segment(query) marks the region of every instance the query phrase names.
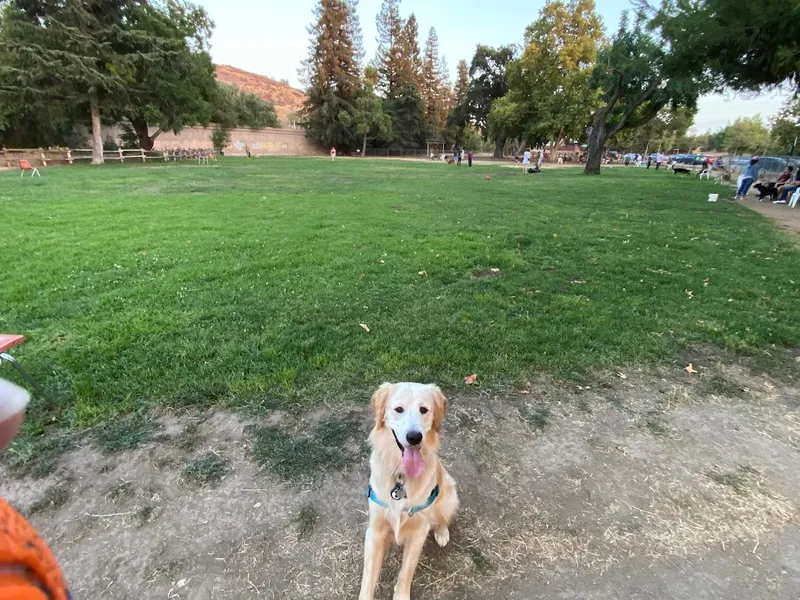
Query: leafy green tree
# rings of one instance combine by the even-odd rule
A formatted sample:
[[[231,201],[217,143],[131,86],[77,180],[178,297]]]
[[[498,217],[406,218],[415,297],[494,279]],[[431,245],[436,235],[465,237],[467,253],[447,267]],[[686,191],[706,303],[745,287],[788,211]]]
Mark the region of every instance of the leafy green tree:
[[[315,22],[308,28],[311,38],[307,59],[303,62],[302,73],[306,86],[306,98],[303,109],[307,135],[310,140],[325,147],[331,146],[354,147],[359,141],[351,125],[355,102],[361,90],[356,32],[360,31],[355,10],[355,2],[351,0],[319,0],[314,10]]]
[[[722,133],[722,147],[731,154],[744,153],[762,153],[767,151],[772,144],[770,132],[760,115],[738,118],[732,123],[725,127]]]
[[[618,30],[609,44],[599,52],[592,78],[592,86],[601,93],[601,104],[595,112],[588,139],[586,174],[599,174],[606,140],[625,129],[638,127],[650,121],[666,106],[676,109],[682,105],[694,110],[699,94],[710,89],[710,84],[701,64],[688,59],[691,48],[670,46],[650,29],[644,14],[640,10],[631,24],[627,13],[623,13]]]
[[[795,0],[665,0],[655,15],[652,23],[659,29],[662,38],[675,50],[685,53],[686,58],[700,64],[715,76],[715,83],[719,87],[759,91],[764,86],[775,86],[790,80],[796,87],[800,85],[800,36],[797,31],[800,20],[800,4]]]
[[[178,133],[185,127],[200,124],[204,126],[210,122],[217,90],[214,66],[208,53],[209,41],[214,25],[203,8],[181,0],[169,0],[157,5],[145,2],[136,5],[130,12],[128,25],[160,39],[164,52],[150,60],[139,59],[134,61],[133,83],[127,89],[127,100],[119,115],[128,120],[143,149],[151,150],[157,137],[163,130]],[[135,53],[138,48],[124,39],[128,53]],[[156,131],[150,134],[149,125],[157,126]]]
[[[367,143],[370,139],[382,138],[390,139],[392,130],[392,120],[383,110],[383,101],[376,94],[372,83],[365,79],[361,93],[356,100],[353,121],[356,134],[362,139],[362,157],[366,155]]]
[[[479,45],[471,62],[469,71],[470,79],[469,89],[466,103],[462,103],[454,108],[451,121],[461,124],[468,121],[473,123],[478,127],[485,139],[489,133],[488,124],[488,118],[494,101],[505,96],[508,90],[507,71],[508,64],[513,60],[515,53],[515,46],[503,46],[495,49],[484,45]],[[495,145],[494,157],[502,158],[506,137],[500,129],[493,129]]]
[[[391,127],[390,146],[397,148],[420,148],[425,146],[426,129],[423,102],[415,86],[408,85],[396,91],[394,97],[384,100],[383,110],[391,119]]]
[[[103,163],[103,144],[101,132],[101,110],[117,109],[120,98],[124,98],[133,83],[137,61],[151,61],[164,54],[162,40],[128,25],[138,5],[134,0],[79,1],[75,0],[9,0],[3,11],[3,25],[0,34],[0,53],[6,60],[0,68],[0,93],[5,98],[12,97],[21,105],[40,107],[49,103],[86,106],[91,119],[93,164]]]
[[[539,18],[525,29],[525,49],[520,58],[509,64],[508,71],[509,98],[522,113],[517,120],[523,127],[516,135],[531,142],[551,142],[555,147],[564,139],[576,139],[581,137],[598,102],[598,94],[588,86],[604,30],[595,10],[594,0],[548,0],[540,12]]]
[[[676,148],[685,151],[693,151],[695,147],[702,144],[694,141],[690,141],[686,136],[693,123],[696,111],[681,107],[673,110],[669,107],[665,107],[650,121],[636,128],[623,129],[612,138],[614,143],[620,150],[636,152],[646,155],[658,150],[668,152]]]
[[[771,131],[772,137],[776,146],[781,149],[780,151],[794,155],[797,151],[797,143],[800,136],[800,96],[789,98],[773,121]]]

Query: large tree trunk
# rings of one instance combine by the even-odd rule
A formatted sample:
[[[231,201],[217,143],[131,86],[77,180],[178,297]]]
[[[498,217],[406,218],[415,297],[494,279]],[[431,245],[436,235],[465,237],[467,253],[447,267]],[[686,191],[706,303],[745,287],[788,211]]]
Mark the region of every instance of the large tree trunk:
[[[587,162],[584,170],[584,174],[591,175],[599,175],[601,169],[603,149],[605,144],[606,136],[605,111],[598,111],[588,139],[587,154]]]
[[[90,107],[92,134],[92,164],[103,164],[104,160],[103,155],[103,144],[100,117],[99,103],[97,97],[93,95],[90,98]]]
[[[495,158],[503,158],[504,154],[505,138],[498,135],[495,139],[495,148],[493,156]]]
[[[141,148],[148,152],[153,150],[155,140],[161,132],[160,128],[150,137],[148,125],[145,120],[137,119],[130,119],[131,124],[136,134]]]
[[[362,150],[361,155],[362,159],[366,154],[367,142],[367,133],[365,133],[363,137]]]

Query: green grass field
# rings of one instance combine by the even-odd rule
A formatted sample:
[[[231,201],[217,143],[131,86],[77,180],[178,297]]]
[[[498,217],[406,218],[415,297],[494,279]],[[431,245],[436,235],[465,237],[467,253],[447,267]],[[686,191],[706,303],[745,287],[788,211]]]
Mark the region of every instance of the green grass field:
[[[54,402],[36,400],[30,430],[46,422],[70,428],[83,428],[148,406],[313,407],[322,402],[365,402],[371,389],[383,380],[436,381],[449,390],[464,388],[463,377],[475,372],[484,389],[503,391],[541,372],[571,379],[591,370],[670,361],[683,349],[709,343],[740,354],[777,357],[800,343],[800,252],[795,240],[758,215],[726,201],[707,203],[707,193],[720,190],[709,183],[645,170],[606,169],[599,178],[586,178],[571,168],[530,175],[499,166],[453,167],[405,162],[274,158],[226,159],[215,165],[130,165],[44,169],[42,179],[20,179],[15,171],[0,173],[0,331],[25,334],[29,341],[15,354],[50,391]]]

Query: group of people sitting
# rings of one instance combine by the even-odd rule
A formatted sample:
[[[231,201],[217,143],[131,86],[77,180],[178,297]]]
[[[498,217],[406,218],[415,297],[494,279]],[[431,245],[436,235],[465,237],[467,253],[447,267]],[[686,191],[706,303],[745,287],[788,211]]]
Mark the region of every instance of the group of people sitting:
[[[776,181],[764,182],[754,185],[759,191],[759,202],[766,197],[775,198],[773,204],[786,204],[791,195],[800,188],[800,170],[795,174],[793,165],[789,165]],[[736,194],[732,199],[735,200],[744,198],[752,185],[758,180],[761,168],[758,156],[754,156],[746,167]]]

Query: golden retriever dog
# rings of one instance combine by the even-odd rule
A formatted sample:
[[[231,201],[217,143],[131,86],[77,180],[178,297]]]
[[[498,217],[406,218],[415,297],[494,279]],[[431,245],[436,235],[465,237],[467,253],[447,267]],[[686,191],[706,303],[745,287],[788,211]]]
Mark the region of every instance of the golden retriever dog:
[[[413,383],[384,383],[371,397],[371,406],[375,416],[375,424],[369,438],[372,448],[370,460],[371,474],[367,493],[369,500],[369,525],[365,537],[364,568],[359,600],[373,600],[384,556],[392,538],[404,549],[402,564],[394,590],[394,600],[409,600],[412,578],[428,533],[432,530],[438,544],[443,547],[449,542],[449,524],[458,505],[456,483],[443,467],[437,456],[441,426],[447,407],[447,399],[436,385]]]

